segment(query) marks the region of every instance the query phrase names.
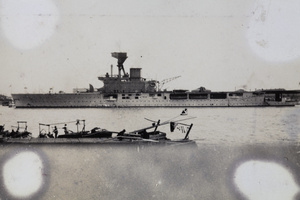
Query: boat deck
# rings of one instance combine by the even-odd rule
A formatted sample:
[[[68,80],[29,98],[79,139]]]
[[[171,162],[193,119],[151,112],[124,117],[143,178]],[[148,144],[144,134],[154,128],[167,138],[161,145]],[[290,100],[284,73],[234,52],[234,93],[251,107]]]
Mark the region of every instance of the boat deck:
[[[130,140],[126,139],[120,140],[119,139],[115,137],[116,138],[4,138],[0,140],[0,144],[30,144],[28,145],[35,144],[109,144],[126,145],[130,144],[131,145],[138,144],[144,145],[142,144],[157,145],[181,145],[194,144],[196,145],[195,141],[191,140],[146,140],[148,139],[142,140]]]

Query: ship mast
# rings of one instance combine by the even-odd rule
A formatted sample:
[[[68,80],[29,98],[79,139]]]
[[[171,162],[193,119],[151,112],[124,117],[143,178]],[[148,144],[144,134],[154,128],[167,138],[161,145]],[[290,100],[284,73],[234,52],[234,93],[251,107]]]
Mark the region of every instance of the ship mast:
[[[123,65],[123,64],[127,58],[127,53],[119,52],[114,52],[112,53],[112,57],[119,59],[118,60],[118,77],[121,78],[121,72],[122,70],[124,75],[125,75],[125,71]]]

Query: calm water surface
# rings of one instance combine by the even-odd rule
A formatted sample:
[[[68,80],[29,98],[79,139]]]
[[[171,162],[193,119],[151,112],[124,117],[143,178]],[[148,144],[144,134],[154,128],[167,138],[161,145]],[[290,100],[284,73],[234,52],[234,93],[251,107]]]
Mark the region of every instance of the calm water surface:
[[[195,116],[196,118],[184,122],[194,124],[192,131],[190,135],[190,139],[195,139],[198,143],[209,144],[231,143],[235,144],[254,143],[274,143],[288,141],[298,141],[300,129],[300,106],[290,107],[242,108],[188,108],[188,116]],[[86,130],[89,130],[97,126],[111,130],[118,131],[125,129],[129,131],[149,126],[151,123],[144,118],[165,121],[177,116],[181,113],[182,108],[125,108],[85,109],[17,109],[5,107],[0,107],[0,123],[5,125],[5,129],[12,129],[12,126],[16,125],[18,121],[27,121],[28,125],[28,130],[33,133],[33,136],[37,136],[39,128],[38,123],[61,123],[74,121],[77,119],[86,119]],[[185,135],[179,132],[169,135],[170,139],[181,138]],[[76,131],[75,123],[68,124],[70,130]],[[163,131],[168,131],[169,126],[164,126],[159,129]],[[63,133],[63,129],[59,129],[59,133]],[[64,126],[59,124],[58,129]]]

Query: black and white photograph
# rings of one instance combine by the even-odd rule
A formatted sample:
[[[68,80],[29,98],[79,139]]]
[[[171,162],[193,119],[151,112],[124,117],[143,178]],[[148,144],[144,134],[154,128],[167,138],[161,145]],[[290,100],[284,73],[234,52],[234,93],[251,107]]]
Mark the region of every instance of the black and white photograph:
[[[213,200],[217,199],[234,200],[300,200],[300,2],[296,0],[281,1],[277,0],[186,0],[154,0],[150,1],[128,0],[0,0],[0,200],[21,200],[28,199],[51,200],[55,199],[74,200],[90,199],[113,200],[151,199],[158,200]]]

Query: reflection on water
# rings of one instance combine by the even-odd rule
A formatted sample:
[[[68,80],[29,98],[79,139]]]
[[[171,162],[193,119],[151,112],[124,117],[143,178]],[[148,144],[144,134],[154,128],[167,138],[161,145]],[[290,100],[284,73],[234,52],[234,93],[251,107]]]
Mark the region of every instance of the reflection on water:
[[[80,144],[82,145],[3,145],[0,154],[0,170],[1,174],[0,187],[1,198],[19,197],[20,191],[12,190],[5,180],[7,175],[4,169],[12,159],[21,159],[20,155],[31,155],[33,159],[27,157],[27,161],[22,161],[24,167],[36,162],[32,170],[38,171],[37,167],[44,167],[38,174],[31,175],[34,177],[42,175],[42,187],[36,186],[37,192],[33,194],[24,192],[21,199],[26,199],[27,195],[33,195],[33,199],[171,199],[243,199],[245,195],[256,198],[257,191],[252,189],[263,186],[265,190],[260,192],[265,197],[269,196],[263,192],[274,191],[281,191],[280,196],[289,197],[299,197],[300,176],[298,162],[297,145],[244,145],[238,146],[222,145],[200,146],[193,148],[128,146],[105,146]],[[29,177],[26,182],[22,181],[20,183],[34,186],[31,182],[36,180]],[[16,173],[16,179],[10,181],[18,181],[19,177],[27,176],[22,173]],[[39,153],[38,159],[31,152]]]

